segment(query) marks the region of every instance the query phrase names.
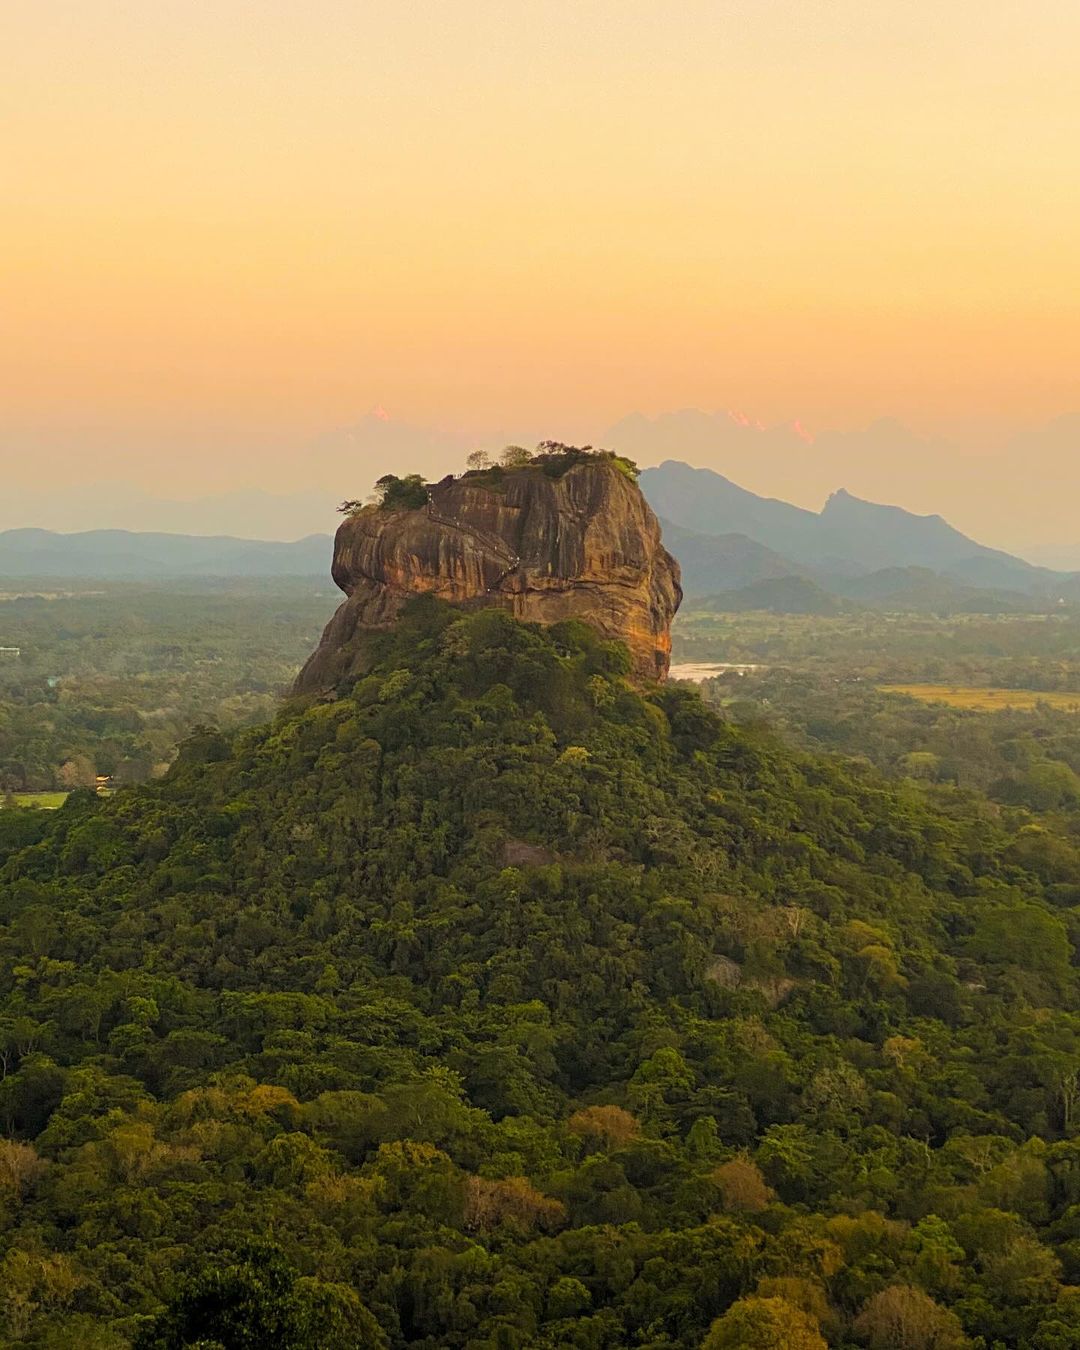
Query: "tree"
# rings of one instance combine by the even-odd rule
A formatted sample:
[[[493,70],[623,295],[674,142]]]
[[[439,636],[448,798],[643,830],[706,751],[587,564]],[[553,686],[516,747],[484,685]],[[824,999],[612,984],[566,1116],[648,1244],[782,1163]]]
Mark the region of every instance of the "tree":
[[[65,761],[60,767],[57,776],[61,786],[69,790],[94,787],[96,782],[96,769],[93,763],[84,755],[76,755]]]
[[[477,450],[470,453],[467,457],[466,462],[470,471],[483,471],[490,468],[492,464],[492,459],[489,453],[483,450]]]
[[[837,1321],[821,1283],[815,1280],[793,1275],[764,1276],[760,1279],[754,1292],[757,1297],[782,1299],[799,1308],[818,1324],[824,1333],[830,1329],[830,1325]]]
[[[5,1193],[20,1200],[45,1173],[49,1164],[38,1155],[33,1146],[13,1140],[0,1139],[0,1194]]]
[[[598,1105],[584,1108],[572,1114],[567,1123],[571,1132],[585,1138],[596,1138],[609,1148],[621,1147],[640,1135],[640,1128],[635,1118],[624,1109],[614,1105]]]
[[[936,1215],[929,1215],[921,1220],[911,1231],[907,1245],[913,1257],[911,1269],[920,1286],[932,1294],[953,1292],[961,1284],[964,1252],[945,1221]]]
[[[1016,965],[1026,970],[1061,978],[1067,973],[1072,950],[1065,927],[1061,920],[1035,903],[1018,902],[988,907],[977,919],[974,932],[968,941],[968,947],[972,955],[991,964]]]
[[[982,1257],[982,1265],[988,1284],[1008,1300],[1020,1304],[1048,1301],[1055,1296],[1062,1268],[1054,1253],[1029,1234],[1019,1232],[999,1250],[985,1253]]]
[[[873,1296],[864,1306],[855,1323],[855,1331],[874,1350],[961,1350],[970,1344],[957,1317],[951,1312],[941,1307],[925,1293],[911,1286],[894,1285]]]
[[[412,510],[425,506],[428,501],[428,491],[426,483],[421,475],[414,473],[401,477],[391,474],[384,475],[377,480],[374,489],[376,503],[382,510]]]
[[[66,1306],[74,1297],[82,1281],[69,1258],[60,1254],[44,1256],[13,1247],[0,1264],[0,1315],[14,1341],[22,1341],[38,1316]]]
[[[906,775],[919,780],[934,781],[939,775],[941,761],[938,755],[928,751],[912,751],[901,758],[899,766]]]
[[[739,1300],[713,1323],[701,1346],[701,1350],[829,1350],[816,1321],[812,1316],[784,1298],[751,1296]]]
[[[500,454],[500,462],[506,469],[518,469],[526,466],[531,462],[532,454],[528,449],[519,445],[507,445]]]
[[[639,1065],[632,1078],[628,1094],[632,1104],[639,1108],[647,1118],[663,1112],[664,1104],[687,1098],[695,1085],[693,1072],[680,1052],[673,1047],[667,1046],[659,1049]]]
[[[350,1288],[300,1277],[275,1246],[261,1242],[210,1258],[196,1274],[182,1281],[167,1308],[135,1333],[134,1350],[183,1350],[194,1345],[215,1344],[226,1350],[327,1350],[382,1350],[388,1343],[377,1323]]]
[[[589,1290],[580,1280],[567,1275],[556,1280],[548,1292],[547,1308],[549,1316],[555,1319],[579,1316],[591,1306],[591,1296]]]
[[[724,1208],[733,1211],[756,1212],[765,1209],[770,1199],[769,1189],[760,1170],[752,1160],[744,1155],[740,1155],[716,1167],[710,1176],[720,1191]]]
[[[695,1161],[702,1162],[714,1159],[723,1150],[720,1140],[716,1117],[707,1114],[696,1119],[686,1137],[685,1145],[688,1156]]]
[[[1080,1350],[1080,1293],[1074,1289],[1061,1294],[1061,1296],[1046,1312],[1031,1341],[1032,1350]]]
[[[466,1180],[464,1220],[466,1228],[489,1232],[504,1223],[521,1232],[529,1232],[538,1227],[549,1229],[558,1226],[565,1217],[565,1208],[560,1202],[542,1194],[523,1177],[511,1177],[500,1180],[491,1180],[472,1175]]]
[[[1080,799],[1080,777],[1065,763],[1049,760],[1044,760],[1037,763],[1018,780],[1017,795],[1022,803],[1028,805],[1035,810],[1043,811],[1065,806],[1075,806]]]

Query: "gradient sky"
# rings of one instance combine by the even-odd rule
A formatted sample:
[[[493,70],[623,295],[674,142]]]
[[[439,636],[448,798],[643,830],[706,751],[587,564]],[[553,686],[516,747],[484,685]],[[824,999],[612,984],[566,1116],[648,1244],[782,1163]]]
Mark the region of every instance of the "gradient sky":
[[[810,427],[852,427],[883,414],[971,445],[1080,406],[1080,100],[1076,78],[1080,9],[1075,0],[456,0],[123,0],[14,0],[5,8],[0,247],[0,444],[9,481],[121,475],[146,486],[210,489],[258,480],[277,488],[302,484],[305,441],[382,403],[409,421],[479,436],[505,430],[583,436],[634,409],[742,406],[766,421],[799,418]]]

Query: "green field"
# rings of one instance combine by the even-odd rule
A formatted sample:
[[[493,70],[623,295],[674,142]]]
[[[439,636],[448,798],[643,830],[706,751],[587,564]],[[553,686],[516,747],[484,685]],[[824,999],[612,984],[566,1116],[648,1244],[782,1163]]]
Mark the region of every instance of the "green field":
[[[926,703],[942,703],[952,707],[978,711],[1017,710],[1031,710],[1042,704],[1064,711],[1080,712],[1080,691],[1048,691],[938,684],[890,684],[877,686],[881,692],[905,695]]]
[[[31,792],[14,794],[16,805],[26,807],[35,807],[40,809],[53,810],[58,809],[67,799],[68,793],[61,791],[54,791],[50,792]]]

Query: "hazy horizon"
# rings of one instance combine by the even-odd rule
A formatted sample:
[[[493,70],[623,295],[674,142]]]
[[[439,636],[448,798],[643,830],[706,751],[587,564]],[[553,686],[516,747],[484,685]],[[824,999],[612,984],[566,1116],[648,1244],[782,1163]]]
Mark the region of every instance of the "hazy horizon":
[[[9,524],[15,512],[120,510],[110,496],[181,501],[232,493],[356,495],[386,469],[451,470],[471,447],[551,437],[593,444],[617,434],[646,464],[671,455],[714,468],[752,489],[816,508],[833,488],[946,517],[966,532],[1013,550],[1074,548],[1070,501],[1080,486],[1080,187],[1063,165],[1080,126],[1074,79],[1080,9],[1065,0],[877,6],[850,0],[690,0],[671,8],[635,0],[540,0],[524,9],[478,0],[450,4],[272,0],[191,9],[173,0],[131,8],[106,0],[42,0],[10,14],[5,210],[0,220],[0,440]],[[676,425],[680,409],[707,409],[713,425]]]
[[[1075,534],[1072,492],[1080,490],[1080,460],[1070,450],[1080,444],[1080,415],[1064,415],[983,450],[916,434],[894,418],[884,417],[848,430],[808,428],[801,420],[769,425],[736,407],[712,412],[685,408],[651,417],[633,412],[598,432],[576,439],[619,450],[648,468],[670,458],[717,471],[753,492],[819,511],[830,494],[842,489],[867,500],[898,506],[920,515],[938,514],[974,538],[1048,566],[1080,569],[1080,539]],[[352,425],[312,437],[285,460],[275,480],[239,476],[252,471],[246,457],[234,459],[232,479],[220,473],[160,484],[133,463],[128,476],[72,478],[67,484],[11,483],[0,505],[0,530],[25,527],[70,531],[110,528],[290,540],[336,528],[335,505],[345,496],[362,496],[381,473],[417,471],[434,478],[463,469],[467,451],[479,447],[495,451],[508,442],[533,444],[542,433],[476,435],[400,422],[381,406]],[[1019,480],[1014,466],[1021,460],[1026,468]]]

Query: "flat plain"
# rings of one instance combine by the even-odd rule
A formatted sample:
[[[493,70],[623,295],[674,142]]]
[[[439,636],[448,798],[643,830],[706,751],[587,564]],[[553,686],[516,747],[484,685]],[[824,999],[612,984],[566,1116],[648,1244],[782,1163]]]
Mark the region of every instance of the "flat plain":
[[[887,684],[877,686],[881,692],[904,695],[926,703],[941,703],[953,707],[976,711],[1015,710],[1031,710],[1042,704],[1064,711],[1080,712],[1080,691],[1052,691],[938,684]]]

